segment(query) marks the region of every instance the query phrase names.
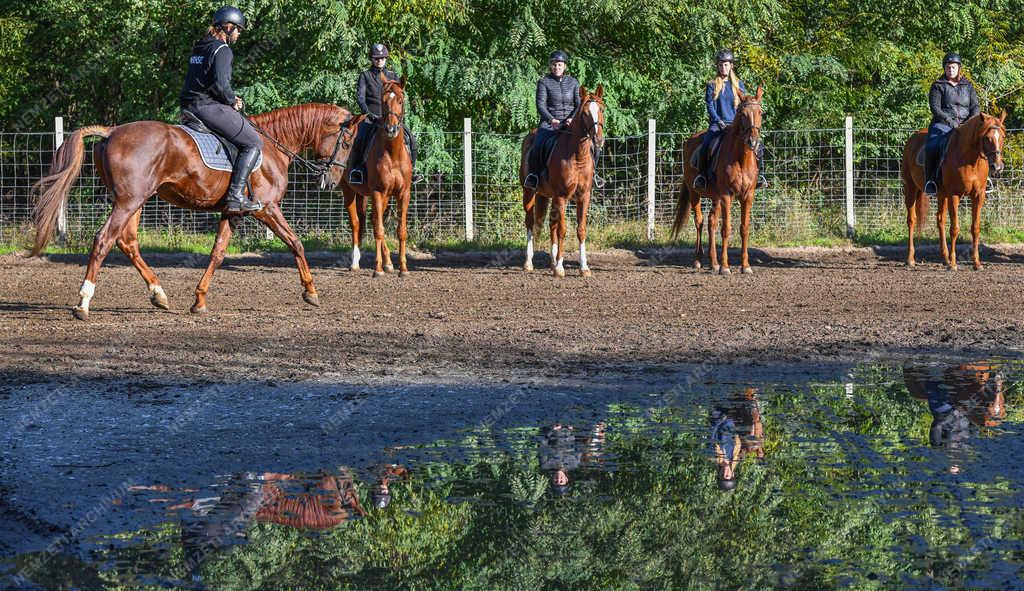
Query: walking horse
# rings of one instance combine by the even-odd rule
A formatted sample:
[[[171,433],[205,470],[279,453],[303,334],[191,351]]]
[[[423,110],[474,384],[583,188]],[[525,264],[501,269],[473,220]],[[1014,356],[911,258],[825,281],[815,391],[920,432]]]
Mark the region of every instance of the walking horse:
[[[990,171],[994,171],[996,177],[1004,168],[1002,151],[1006,135],[1004,111],[998,118],[983,113],[972,117],[951,132],[945,156],[940,166],[941,179],[937,197],[937,223],[940,240],[940,253],[948,270],[957,270],[956,240],[959,234],[958,209],[962,196],[970,196],[972,209],[972,257],[974,270],[982,269],[979,253],[980,237],[980,212],[986,198],[986,190]],[[906,263],[910,268],[915,266],[914,232],[916,224],[922,223],[928,208],[928,199],[923,190],[926,180],[923,165],[917,160],[927,141],[927,130],[920,130],[910,137],[903,150],[901,177],[907,214],[908,234],[908,250]],[[945,233],[945,226],[947,211],[950,217],[948,249]]]
[[[146,282],[152,305],[168,310],[168,300],[157,276],[142,258],[137,235],[142,207],[154,194],[174,206],[201,211],[220,211],[231,173],[207,168],[193,140],[182,128],[162,122],[140,121],[113,127],[93,126],[77,129],[57,151],[48,175],[36,183],[32,190],[39,195],[32,217],[36,230],[33,255],[39,255],[51,239],[60,210],[81,171],[85,137],[104,138],[94,146],[94,159],[100,178],[112,197],[113,209],[95,237],[74,315],[81,320],[87,320],[100,266],[116,242]],[[351,115],[342,107],[326,104],[304,104],[254,116],[252,120],[272,141],[264,148],[262,165],[250,178],[254,197],[265,207],[252,215],[269,228],[294,254],[306,303],[316,306],[320,303],[301,242],[284,217],[279,206],[286,192],[288,168],[296,153],[311,147],[319,159],[335,156],[343,124]],[[214,271],[222,263],[231,235],[242,216],[224,213],[221,217],[208,266],[195,291],[194,314],[207,311],[206,298]]]
[[[740,94],[740,102],[734,122],[730,124],[721,137],[719,151],[714,168],[714,179],[702,190],[693,189],[693,181],[699,173],[693,161],[693,154],[700,148],[705,130],[694,135],[683,144],[684,172],[683,183],[677,201],[671,234],[672,240],[679,236],[691,209],[696,229],[695,268],[701,269],[703,218],[701,208],[701,197],[709,197],[712,203],[708,223],[709,252],[713,273],[730,274],[728,249],[731,232],[731,208],[733,196],[739,200],[741,207],[741,237],[742,241],[741,268],[744,275],[753,273],[748,257],[748,243],[751,211],[759,172],[756,154],[760,140],[763,88],[759,86],[755,96]],[[716,251],[715,234],[721,216],[721,263]]]
[[[590,277],[592,273],[588,265],[586,251],[586,234],[587,218],[595,171],[594,147],[601,148],[604,143],[604,118],[603,85],[599,84],[594,93],[589,93],[584,86],[580,88],[581,106],[569,126],[560,130],[547,162],[547,175],[542,175],[537,189],[525,189],[523,198],[527,243],[524,270],[533,271],[534,238],[542,223],[550,203],[551,255],[551,270],[556,277],[564,277],[564,241],[566,233],[566,208],[570,198],[575,203],[577,215],[577,236],[580,247],[580,272],[583,277]],[[520,185],[528,173],[528,157],[536,133],[535,129],[523,140],[521,154]]]
[[[406,79],[404,75],[399,81],[387,80],[382,73],[382,116],[376,122],[367,149],[367,171],[365,182],[360,185],[349,185],[347,176],[339,171],[331,171],[333,183],[341,185],[352,233],[352,249],[351,270],[360,269],[360,245],[366,222],[367,198],[373,198],[374,228],[376,259],[374,277],[379,277],[394,270],[385,237],[384,219],[391,197],[397,198],[399,210],[398,236],[399,242],[399,277],[408,277],[407,252],[407,218],[410,205],[413,167],[411,157],[404,140],[404,107]],[[363,115],[354,122],[353,129],[359,129],[359,123],[367,116]]]

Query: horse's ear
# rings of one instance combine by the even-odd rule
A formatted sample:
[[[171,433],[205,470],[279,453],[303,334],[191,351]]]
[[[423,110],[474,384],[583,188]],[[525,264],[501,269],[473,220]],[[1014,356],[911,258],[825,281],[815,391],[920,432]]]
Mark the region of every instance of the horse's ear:
[[[763,90],[764,92],[763,86],[759,85],[758,86],[756,94],[756,100],[760,102],[763,96]]]
[[[603,84],[599,83],[596,91],[596,95],[598,99],[602,99],[603,97]]]
[[[399,82],[399,86],[404,90],[406,85],[407,80],[407,76],[403,73]]]
[[[587,98],[588,94],[587,90],[586,90],[585,86],[581,85],[580,86],[579,91],[581,99],[581,100],[585,100]]]
[[[1000,125],[1001,123],[1002,125],[1005,121],[1007,116],[1007,112],[1004,108],[999,118]]]

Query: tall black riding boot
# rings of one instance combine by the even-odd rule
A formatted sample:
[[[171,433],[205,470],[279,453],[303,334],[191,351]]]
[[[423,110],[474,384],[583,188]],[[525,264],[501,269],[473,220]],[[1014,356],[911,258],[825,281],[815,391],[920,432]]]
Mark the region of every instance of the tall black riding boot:
[[[937,189],[938,155],[935,150],[926,148],[925,157],[925,175],[926,181],[924,189],[925,194],[932,197],[937,194]]]
[[[260,211],[263,207],[261,203],[246,196],[245,191],[247,181],[260,156],[260,150],[256,147],[249,147],[240,151],[234,164],[230,183],[226,197],[226,211],[245,213]]]

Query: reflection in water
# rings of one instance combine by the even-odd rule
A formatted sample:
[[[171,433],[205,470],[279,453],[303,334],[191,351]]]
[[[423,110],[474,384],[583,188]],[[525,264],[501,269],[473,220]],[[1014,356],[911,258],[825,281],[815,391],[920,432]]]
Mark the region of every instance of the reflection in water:
[[[1004,376],[998,369],[987,363],[975,363],[950,366],[922,364],[908,364],[904,366],[904,380],[910,394],[917,399],[926,401],[933,418],[929,432],[929,441],[932,446],[958,448],[970,437],[970,424],[980,427],[996,427],[1005,419]]]
[[[712,452],[717,468],[717,481],[720,489],[726,491],[735,489],[738,478],[737,468],[744,457],[752,456],[758,458],[764,458],[764,437],[760,409],[756,396],[756,388],[747,388],[742,394],[731,397],[714,407],[710,415]]]
[[[140,585],[218,589],[384,589],[429,588],[517,589],[692,588],[1018,588],[1024,559],[1024,475],[1015,460],[1023,455],[1021,365],[976,363],[947,366],[916,364],[857,368],[857,383],[728,385],[673,397],[673,406],[607,402],[585,416],[555,423],[547,416],[503,429],[487,425],[465,430],[463,438],[395,449],[386,464],[312,472],[239,474],[179,492],[158,486],[140,487],[126,503],[127,512],[159,507],[162,523],[94,541],[88,550],[33,574],[45,588],[136,587]],[[30,558],[16,558],[15,571]]]

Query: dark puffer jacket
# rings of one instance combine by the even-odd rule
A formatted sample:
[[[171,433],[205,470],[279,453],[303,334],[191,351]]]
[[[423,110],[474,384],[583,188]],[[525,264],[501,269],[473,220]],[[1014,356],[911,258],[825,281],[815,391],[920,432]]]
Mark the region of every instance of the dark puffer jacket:
[[[566,74],[559,78],[549,73],[542,77],[537,83],[536,96],[536,107],[541,120],[541,126],[550,129],[550,120],[555,119],[562,121],[573,116],[580,105],[579,82],[574,78]]]
[[[941,123],[953,128],[957,127],[968,119],[980,113],[980,108],[977,93],[973,85],[969,80],[963,79],[955,86],[949,83],[943,75],[932,84],[929,94],[929,103],[933,116],[932,123]]]

